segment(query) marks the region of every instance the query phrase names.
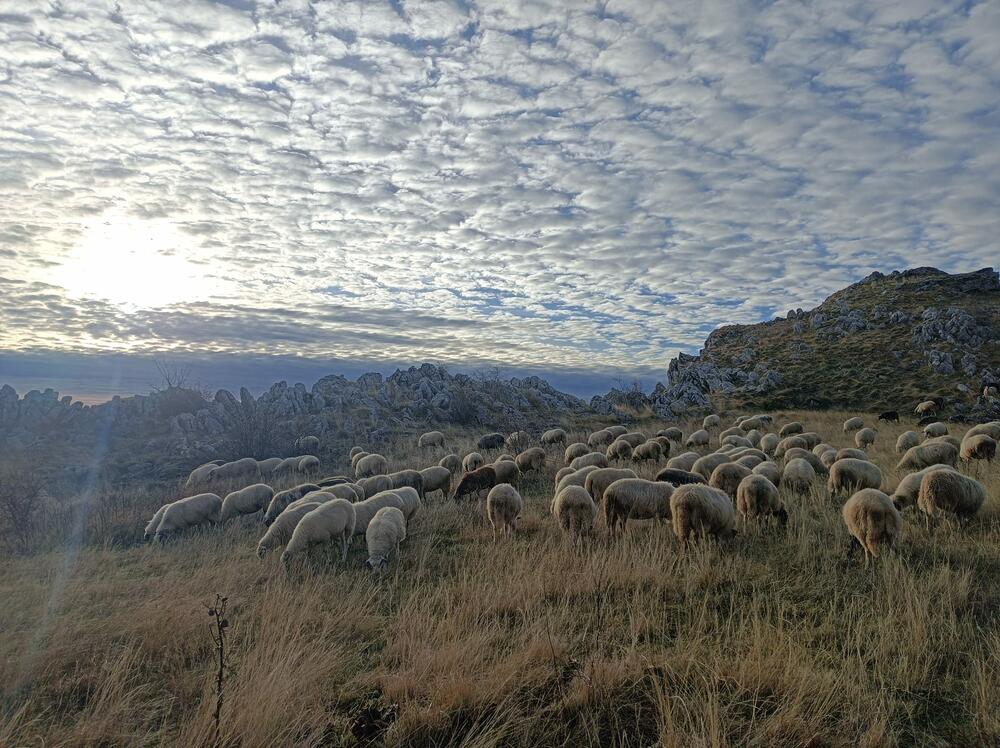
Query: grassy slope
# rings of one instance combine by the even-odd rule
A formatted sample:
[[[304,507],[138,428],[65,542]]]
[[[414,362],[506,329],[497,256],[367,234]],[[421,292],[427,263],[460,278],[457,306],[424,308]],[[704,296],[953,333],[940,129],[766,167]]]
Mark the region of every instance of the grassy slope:
[[[822,340],[805,320],[802,334],[793,333],[794,321],[783,320],[765,324],[724,328],[720,345],[711,349],[706,358],[731,367],[743,348],[732,332],[752,333],[757,339],[753,363],[761,362],[783,374],[782,386],[765,395],[739,401],[747,407],[770,408],[789,403],[860,408],[875,410],[906,409],[929,396],[963,397],[955,385],[965,383],[974,393],[980,381],[978,377],[966,377],[958,366],[960,357],[952,346],[937,343],[933,347],[953,354],[956,371],[954,375],[939,375],[931,370],[920,349],[912,344],[910,331],[915,322],[861,331],[836,340]],[[850,308],[870,311],[877,305],[887,306],[890,311],[903,310],[915,318],[926,307],[957,307],[965,310],[1000,335],[1000,291],[976,294],[961,294],[953,291],[954,283],[942,278],[934,290],[918,288],[929,281],[927,276],[852,285],[832,295],[816,309],[828,315],[836,302],[846,301]],[[978,352],[981,362],[995,369],[1000,367],[1000,344],[985,344]],[[790,345],[799,340],[812,348],[810,353],[799,353]]]
[[[72,560],[62,551],[3,561],[0,577],[0,673],[4,707],[0,745],[203,745],[211,742],[213,655],[205,606],[218,591],[231,596],[231,663],[221,745],[651,745],[974,745],[1000,742],[1000,623],[996,615],[1000,598],[1000,476],[978,469],[991,495],[985,512],[964,531],[946,522],[931,531],[908,509],[901,549],[871,567],[843,563],[847,537],[835,502],[820,485],[806,498],[789,498],[789,530],[750,528],[729,544],[706,544],[681,555],[667,527],[637,521],[622,540],[608,543],[602,525],[578,548],[564,538],[546,512],[558,457],[544,476],[526,483],[527,508],[515,541],[493,544],[481,508],[435,500],[417,517],[392,574],[377,582],[361,569],[363,543],[356,542],[346,569],[331,560],[288,578],[273,555],[261,563],[252,552],[261,528],[248,520],[157,547],[137,544],[146,517],[163,496],[152,496],[108,521],[108,533],[131,540],[122,547],[86,547]],[[850,443],[840,430],[843,413],[791,413],[839,447]],[[895,484],[893,444],[902,427],[886,427],[871,454]],[[399,466],[430,463],[409,446],[386,450]]]

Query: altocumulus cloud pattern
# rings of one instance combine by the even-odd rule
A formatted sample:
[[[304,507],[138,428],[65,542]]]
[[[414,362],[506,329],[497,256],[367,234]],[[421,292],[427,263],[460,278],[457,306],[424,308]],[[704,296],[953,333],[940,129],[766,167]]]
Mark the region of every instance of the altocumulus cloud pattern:
[[[243,353],[448,362],[658,371],[675,351],[694,348],[719,323],[756,321],[793,306],[805,306],[869,272],[923,264],[965,270],[995,262],[1000,231],[1000,3],[909,0],[898,2],[635,2],[384,0],[29,2],[0,2],[0,345],[8,351]]]

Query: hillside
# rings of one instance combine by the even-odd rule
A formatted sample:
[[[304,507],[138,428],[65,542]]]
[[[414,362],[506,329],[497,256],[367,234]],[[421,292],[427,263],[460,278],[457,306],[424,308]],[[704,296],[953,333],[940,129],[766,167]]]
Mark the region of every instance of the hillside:
[[[984,383],[1000,380],[1000,281],[992,267],[966,274],[948,274],[933,268],[919,268],[887,274],[876,273],[835,293],[813,310],[790,310],[786,316],[758,324],[722,326],[710,334],[698,356],[682,355],[670,363],[668,385],[656,388],[649,404],[662,415],[676,415],[692,407],[794,407],[910,410],[916,402],[929,396],[941,397],[954,417],[962,418],[994,417],[995,404],[984,402],[980,396]]]

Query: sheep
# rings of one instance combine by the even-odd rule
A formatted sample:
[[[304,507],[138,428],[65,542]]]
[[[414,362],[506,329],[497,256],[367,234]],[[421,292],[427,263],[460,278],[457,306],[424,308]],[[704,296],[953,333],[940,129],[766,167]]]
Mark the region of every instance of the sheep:
[[[457,501],[465,496],[477,493],[482,490],[488,490],[497,484],[496,469],[492,466],[483,466],[465,473],[454,489],[451,498]]]
[[[352,471],[356,470],[358,462],[362,459],[371,453],[365,451],[361,451],[354,454],[351,458],[351,467]]]
[[[516,528],[516,523],[522,513],[524,502],[518,491],[511,485],[507,483],[500,483],[490,489],[487,496],[486,505],[487,515],[493,529],[493,541],[496,542],[498,531],[502,535],[506,534],[513,538]]]
[[[751,469],[747,467],[734,462],[720,464],[712,473],[708,485],[724,491],[731,499],[735,499],[738,486],[743,479],[752,474]]]
[[[838,461],[844,459],[855,459],[867,461],[868,457],[866,453],[863,450],[855,448],[843,448],[839,450],[838,449],[836,457]]]
[[[948,428],[943,422],[937,421],[927,425],[923,429],[923,434],[926,440],[927,439],[944,436],[948,434]]]
[[[313,545],[329,543],[339,539],[341,548],[341,562],[346,561],[350,539],[355,532],[356,524],[356,506],[345,500],[337,499],[322,504],[303,516],[296,525],[289,541],[280,558],[283,565],[288,566],[295,556],[304,552]]]
[[[323,487],[321,492],[314,492],[306,495],[303,499],[315,497],[321,494],[327,494],[334,498],[341,498],[354,503],[365,499],[363,489],[353,484],[338,484],[338,485]]]
[[[505,442],[505,438],[503,434],[496,432],[484,435],[477,440],[477,449],[484,450],[488,450],[497,449],[503,446]]]
[[[671,483],[651,481],[638,478],[624,478],[613,482],[604,490],[604,506],[606,523],[610,533],[614,534],[620,524],[620,528],[623,532],[629,519],[644,520],[648,519],[669,520],[671,516],[670,509],[670,500],[675,488]]]
[[[590,434],[587,441],[587,445],[591,448],[608,445],[615,439],[614,435],[608,429],[601,429]]]
[[[619,459],[626,460],[631,458],[633,451],[633,447],[626,441],[622,439],[617,439],[606,449],[606,455],[609,460]]]
[[[943,436],[932,437],[924,440],[921,444],[946,443],[952,445],[957,450],[961,450],[961,443],[958,438],[950,435],[941,435]]]
[[[996,441],[1000,442],[1000,421],[992,421],[974,426],[968,430],[963,438],[984,434],[989,436]]]
[[[395,507],[387,506],[378,510],[367,526],[365,534],[368,558],[365,562],[365,566],[374,572],[383,570],[389,563],[390,557],[394,554],[398,554],[399,545],[406,537],[407,523],[402,511]]]
[[[378,475],[384,475],[388,473],[388,460],[382,455],[373,453],[367,455],[359,460],[356,465],[355,472],[357,478],[366,478]]]
[[[899,537],[902,529],[902,517],[887,495],[874,488],[865,488],[852,495],[843,506],[842,517],[852,538],[849,554],[853,554],[859,547],[865,551],[866,565],[871,558],[877,558],[883,547],[891,548]]]
[[[692,471],[693,466],[701,456],[697,452],[689,451],[676,456],[669,459],[666,464],[667,468],[682,470],[688,472]]]
[[[231,481],[245,478],[257,474],[257,461],[253,458],[249,457],[220,465],[212,472],[211,477],[212,481]]]
[[[736,508],[744,519],[773,515],[778,517],[779,521],[783,525],[787,523],[788,514],[780,498],[779,491],[773,482],[763,475],[757,474],[752,474],[742,479],[736,490]]]
[[[572,468],[568,466],[564,466],[557,471],[554,478],[554,482],[557,486],[559,482],[564,476],[571,474],[575,472]]]
[[[446,497],[449,491],[452,475],[450,470],[442,466],[432,466],[420,471],[423,482],[424,496],[435,491],[441,491],[442,495]]]
[[[928,515],[936,515],[939,511],[954,514],[961,520],[967,520],[976,514],[986,499],[986,491],[981,483],[956,471],[937,470],[928,472],[921,480],[917,503],[918,508]]]
[[[960,452],[960,459],[964,462],[968,462],[972,460],[984,460],[991,461],[996,458],[997,442],[993,438],[986,434],[976,434],[964,438],[961,443]]]
[[[515,462],[515,457],[507,453],[500,453],[496,458],[493,463],[508,462]]]
[[[643,433],[635,431],[633,432],[627,432],[616,437],[616,440],[621,440],[627,442],[634,449],[647,441],[647,437]]]
[[[156,531],[169,504],[163,504],[155,513],[144,529],[144,540],[148,541],[152,539]]]
[[[853,417],[846,420],[843,425],[843,431],[845,434],[860,430],[860,429],[864,428],[864,420],[860,417]]]
[[[319,502],[304,500],[299,500],[290,505],[272,522],[258,542],[256,552],[258,557],[262,558],[270,551],[289,542],[298,523],[304,516],[314,509],[320,506]]]
[[[837,460],[837,451],[831,448],[827,450],[820,455],[820,461],[828,471]]]
[[[390,474],[387,476],[392,482],[392,488],[396,489],[408,486],[413,488],[422,499],[425,494],[422,475],[419,470],[411,469],[404,469]]]
[[[648,440],[657,443],[660,447],[662,458],[668,458],[673,450],[673,442],[666,437],[656,436]]]
[[[306,483],[276,493],[271,500],[264,514],[264,522],[266,526],[272,523],[277,517],[288,505],[312,492],[320,490],[320,486],[310,483]]]
[[[576,485],[586,488],[586,478],[593,472],[602,469],[595,466],[587,466],[576,471],[573,471],[559,478],[556,482],[552,501],[554,502],[555,498],[562,489],[570,485]]]
[[[834,447],[828,443],[822,442],[811,449],[812,453],[818,457],[822,455],[825,452],[832,449],[836,451]]]
[[[787,450],[795,447],[803,449],[807,451],[810,449],[809,442],[799,435],[795,435],[786,437],[779,442],[773,454],[775,458],[782,458]]]
[[[686,447],[690,448],[707,447],[710,442],[710,435],[706,430],[702,429],[694,432],[689,436],[685,443]]]
[[[609,463],[607,457],[602,453],[596,452],[592,452],[576,458],[570,463],[570,467],[576,470],[587,466],[608,467]]]
[[[668,428],[658,431],[656,435],[660,437],[663,437],[671,441],[679,444],[683,439],[683,432],[678,427],[668,427]]]
[[[587,475],[584,482],[584,486],[593,499],[596,504],[600,504],[603,499],[604,493],[607,487],[612,483],[618,480],[626,478],[637,478],[636,473],[630,469],[605,468],[594,471]]]
[[[936,402],[932,400],[927,400],[918,404],[915,409],[914,413],[919,416],[926,416],[936,412],[938,406]]]
[[[781,427],[778,434],[780,438],[783,438],[794,435],[802,434],[805,430],[803,426],[800,422],[793,421],[786,424]]]
[[[438,461],[438,466],[446,468],[453,476],[460,472],[462,468],[462,460],[455,454],[449,454]]]
[[[641,444],[633,450],[632,457],[633,462],[654,461],[658,461],[662,455],[662,449],[660,444],[656,441],[650,440]]]
[[[938,419],[935,415],[931,415],[919,419],[917,422],[917,427],[922,428],[928,425],[937,421]]]
[[[365,498],[369,498],[377,494],[394,488],[393,480],[387,475],[378,475],[367,478],[359,479],[358,484],[361,488]]]
[[[304,455],[314,455],[318,454],[320,447],[320,441],[318,437],[314,436],[304,436],[297,438],[294,444],[295,450]]]
[[[419,435],[417,444],[418,448],[444,447],[445,437],[441,431],[434,430]]]
[[[532,447],[519,453],[515,459],[516,466],[522,473],[543,471],[546,463],[546,451],[541,447]]]
[[[899,416],[898,411],[893,410],[891,411],[887,411],[880,413],[878,417],[878,421],[883,422],[899,422]]]
[[[587,454],[591,451],[589,447],[581,442],[576,442],[567,447],[564,454],[564,460],[567,465],[572,462],[576,458]]]
[[[262,477],[268,477],[272,476],[275,470],[282,464],[283,460],[277,457],[274,457],[263,460],[257,460],[257,473]]]
[[[354,479],[348,477],[343,475],[338,475],[336,476],[326,477],[316,481],[316,484],[322,488],[332,486],[353,483]]]
[[[296,471],[304,475],[315,474],[319,472],[321,465],[320,461],[316,456],[308,455],[300,458]]]
[[[731,461],[730,455],[715,453],[700,458],[692,465],[691,471],[702,475],[708,481],[711,477],[715,469],[720,465]]]
[[[702,428],[705,430],[717,429],[721,427],[721,419],[719,415],[715,414],[711,414],[704,417],[702,424]]]
[[[416,514],[420,507],[420,500],[412,488],[406,487],[401,489],[383,491],[363,501],[353,505],[355,509],[355,524],[353,534],[362,535],[366,532],[368,525],[377,512],[384,507],[391,506],[400,509],[408,521]]]
[[[739,426],[735,426],[726,429],[721,432],[718,436],[720,441],[730,436],[741,436],[749,432],[744,432]]]
[[[629,432],[626,427],[619,424],[617,425],[613,425],[605,428],[613,435],[614,439],[624,435]]]
[[[349,452],[349,458],[352,459],[358,454],[366,452],[365,450],[359,446],[353,446]]]
[[[857,448],[864,450],[871,446],[876,441],[876,431],[871,428],[864,428],[857,431],[855,434],[854,440]]]
[[[560,428],[556,428],[545,431],[542,435],[541,439],[542,445],[550,445],[565,444],[567,440],[567,435],[566,431]]]
[[[915,432],[911,430],[902,433],[898,438],[895,445],[895,450],[897,454],[903,454],[909,449],[920,444],[920,436]]]
[[[522,473],[518,466],[514,461],[506,460],[501,460],[494,463],[493,466],[496,473],[498,483],[507,483],[512,484],[520,480]]]
[[[225,522],[237,516],[252,514],[266,509],[274,496],[274,492],[271,487],[264,484],[258,483],[230,493],[223,500],[220,517],[220,522]]]
[[[834,463],[829,472],[828,487],[830,494],[834,496],[867,488],[879,489],[882,481],[882,473],[878,466],[868,461],[851,458],[845,458]]]
[[[720,444],[726,446],[730,446],[745,447],[749,448],[753,447],[753,442],[743,436],[730,435],[721,440]]]
[[[767,455],[758,449],[742,447],[728,453],[731,459],[735,461],[744,457],[754,457],[761,461],[765,461],[769,459]]]
[[[746,433],[745,438],[749,441],[752,446],[757,447],[760,443],[761,439],[763,435],[759,430],[754,429]]]
[[[821,459],[811,452],[801,448],[793,448],[786,451],[783,458],[785,463],[792,459],[805,459],[813,468],[817,475],[826,475],[829,469],[823,463]]]
[[[764,427],[765,423],[760,417],[755,416],[753,417],[745,418],[740,421],[738,425],[741,430],[745,432],[755,429],[760,429]]]
[[[219,524],[222,506],[222,500],[218,495],[211,493],[203,493],[194,496],[180,499],[167,505],[164,510],[154,536],[157,541],[162,541],[169,535],[185,529],[207,523],[212,524]]]
[[[937,442],[933,443],[925,443],[908,449],[895,468],[900,471],[912,471],[921,469],[937,463],[945,464],[955,467],[959,456],[959,449],[947,442]]]
[[[764,476],[772,483],[776,486],[780,483],[782,472],[779,466],[772,462],[763,462],[751,470],[753,474]]]
[[[187,479],[185,487],[190,488],[207,483],[211,480],[212,475],[219,466],[215,462],[202,465],[192,470]]]
[[[597,507],[588,491],[580,486],[571,485],[562,489],[556,496],[552,504],[552,512],[557,518],[561,528],[569,533],[579,536],[590,531],[597,513]]]
[[[697,483],[708,483],[703,476],[699,474],[675,468],[666,467],[657,473],[655,480],[659,482],[668,482],[675,486]]]
[[[781,485],[796,493],[808,493],[816,478],[816,473],[811,464],[803,458],[793,458],[785,463],[782,473]]]
[[[670,508],[674,533],[679,543],[683,546],[691,535],[712,535],[722,539],[736,534],[735,525],[735,511],[731,500],[725,492],[706,485],[688,484],[676,488],[670,499]]]
[[[767,454],[773,456],[776,449],[780,441],[779,437],[775,434],[771,433],[766,433],[761,438],[758,447]]]
[[[532,441],[531,435],[524,431],[514,431],[506,438],[506,445],[514,449],[523,449],[529,446]]]
[[[463,472],[468,473],[473,471],[483,466],[485,462],[483,455],[478,452],[470,452],[462,459],[462,466]]]
[[[901,511],[908,507],[916,504],[921,481],[925,475],[932,471],[939,470],[948,470],[955,471],[954,467],[942,464],[935,464],[904,476],[899,482],[891,497],[895,506]]]

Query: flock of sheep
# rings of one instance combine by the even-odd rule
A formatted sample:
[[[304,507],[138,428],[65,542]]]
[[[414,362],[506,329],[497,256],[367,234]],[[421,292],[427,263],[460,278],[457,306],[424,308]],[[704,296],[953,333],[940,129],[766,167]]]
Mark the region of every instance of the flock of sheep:
[[[841,513],[852,540],[852,550],[863,549],[867,560],[894,543],[902,530],[902,510],[914,504],[927,515],[950,514],[964,521],[977,513],[987,497],[983,484],[957,470],[959,461],[994,460],[1000,435],[1000,421],[973,426],[961,439],[949,435],[947,424],[931,420],[920,433],[908,430],[897,439],[898,469],[907,473],[890,496],[882,490],[882,470],[865,453],[879,435],[858,416],[844,421],[843,432],[853,435],[855,448],[837,449],[795,420],[773,431],[771,415],[741,416],[725,430],[720,416],[712,414],[687,438],[678,427],[667,428],[650,437],[617,425],[594,431],[585,442],[569,443],[565,429],[546,430],[537,446],[527,432],[485,434],[465,457],[450,453],[430,467],[390,472],[387,458],[355,446],[350,453],[353,476],[337,475],[277,492],[263,481],[226,494],[202,493],[161,506],[146,527],[146,538],[161,540],[188,527],[226,522],[238,516],[260,514],[267,528],[256,547],[259,557],[284,545],[281,559],[286,565],[314,546],[338,544],[342,562],[354,535],[365,535],[369,567],[377,571],[388,564],[407,535],[407,527],[429,493],[437,491],[457,501],[485,493],[485,509],[494,535],[513,536],[525,503],[516,487],[524,475],[542,472],[557,447],[565,464],[556,474],[550,510],[563,530],[576,536],[590,531],[602,506],[608,533],[619,533],[631,519],[669,522],[679,543],[705,535],[723,538],[736,533],[737,513],[745,522],[773,517],[784,525],[788,516],[779,488],[794,495],[809,492],[823,475],[832,496],[848,496]],[[208,463],[191,471],[186,486],[208,487],[217,482],[318,474],[320,462],[313,454],[295,458]],[[438,430],[420,435],[417,444],[421,449],[444,449],[446,436]],[[653,480],[642,479],[627,464],[666,461]],[[296,447],[318,451],[318,438],[302,437]],[[930,400],[917,407],[918,416],[934,411]],[[511,449],[488,462],[482,453]]]

